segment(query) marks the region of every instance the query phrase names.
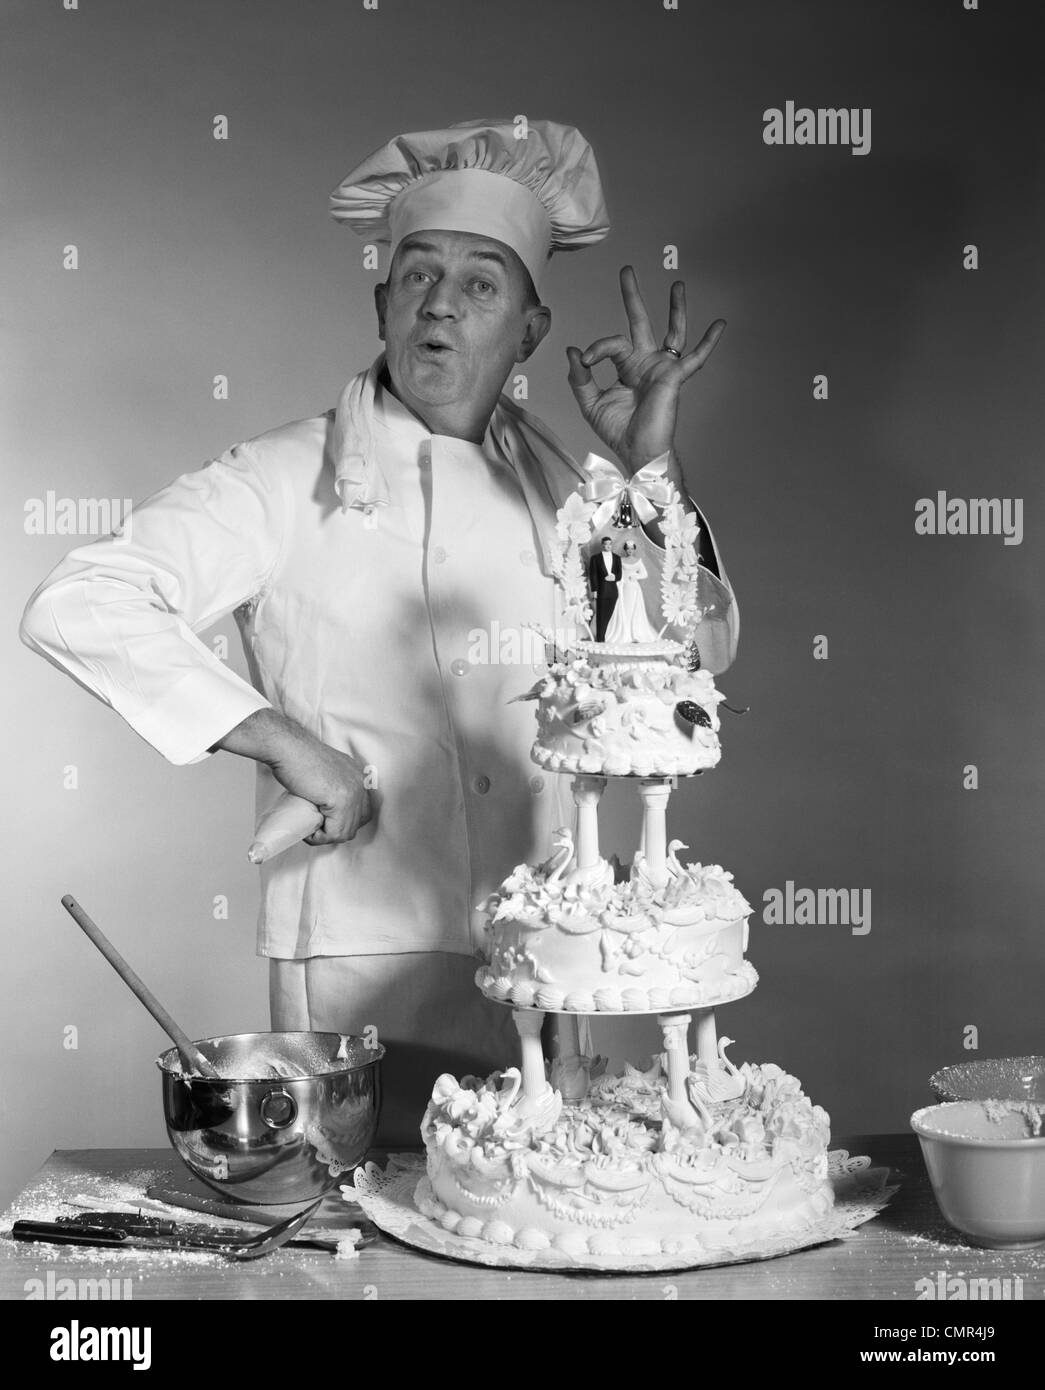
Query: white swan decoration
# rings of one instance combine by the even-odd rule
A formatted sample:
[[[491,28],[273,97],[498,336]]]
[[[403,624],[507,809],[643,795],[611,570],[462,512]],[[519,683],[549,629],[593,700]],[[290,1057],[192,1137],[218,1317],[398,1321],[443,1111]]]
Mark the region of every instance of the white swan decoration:
[[[701,1097],[690,1084],[691,1078],[687,1077],[686,1087],[688,1099],[681,1101],[672,1100],[666,1091],[663,1098],[663,1117],[676,1129],[685,1133],[707,1133],[713,1128],[714,1120]]]
[[[546,883],[558,882],[574,855],[574,843],[572,831],[567,827],[562,827],[553,834],[553,853],[541,866],[540,871],[543,875]]]
[[[678,839],[672,839],[667,846],[666,866],[670,876],[674,878],[681,878],[686,876],[686,871],[677,856],[679,850],[689,849],[688,845]]]
[[[647,891],[652,892],[656,891],[657,886],[649,869],[645,854],[639,849],[634,855],[630,873],[631,882],[638,882],[644,886]]]
[[[600,858],[597,862],[585,868],[574,867],[566,876],[566,884],[592,889],[608,889],[612,887],[614,882],[614,874],[612,865],[604,859]]]
[[[511,1067],[503,1072],[501,1085],[497,1095],[498,1115],[491,1127],[493,1132],[501,1138],[518,1138],[530,1132],[542,1132],[555,1124],[561,1112],[563,1101],[562,1096],[547,1084],[540,1095],[531,1099],[522,1093],[523,1079],[519,1068]]]
[[[740,1098],[747,1087],[740,1072],[729,1060],[724,1050],[735,1041],[723,1035],[718,1044],[718,1063],[710,1065],[702,1060],[695,1063],[688,1079],[691,1086],[691,1096],[695,1090],[709,1103],[722,1102]]]
[[[724,1035],[719,1041],[718,1046],[718,1054],[723,1067],[730,1076],[736,1079],[742,1079],[741,1074],[734,1064],[727,1058],[725,1049],[736,1041]]]

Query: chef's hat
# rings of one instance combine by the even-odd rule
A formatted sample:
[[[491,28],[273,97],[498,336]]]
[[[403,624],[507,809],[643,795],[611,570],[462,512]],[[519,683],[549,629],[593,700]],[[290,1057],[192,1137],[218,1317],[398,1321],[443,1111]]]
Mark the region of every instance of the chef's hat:
[[[364,160],[331,194],[331,215],[368,239],[390,242],[393,248],[408,234],[425,229],[471,232],[501,241],[517,253],[538,290],[549,255],[554,251],[578,249],[601,240],[610,230],[593,149],[577,129],[548,121],[519,120],[468,121],[445,129],[400,135]]]

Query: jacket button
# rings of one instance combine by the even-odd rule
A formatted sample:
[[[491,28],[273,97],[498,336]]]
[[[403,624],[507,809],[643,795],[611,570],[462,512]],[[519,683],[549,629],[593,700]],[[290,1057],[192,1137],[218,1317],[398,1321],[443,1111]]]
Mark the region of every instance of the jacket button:
[[[523,565],[528,566],[535,565],[537,560],[536,554],[531,550],[523,550],[520,554],[520,560]]]
[[[531,778],[529,784],[531,792],[536,795],[541,793],[544,788],[544,778],[538,775]]]
[[[456,676],[463,676],[467,674],[470,668],[469,664],[465,659],[457,658],[451,663],[450,670]]]
[[[489,777],[482,775],[475,778],[473,784],[474,790],[479,794],[484,795],[489,792],[491,785]]]
[[[448,557],[447,551],[441,546],[436,546],[431,553],[433,561],[438,564],[444,563]]]

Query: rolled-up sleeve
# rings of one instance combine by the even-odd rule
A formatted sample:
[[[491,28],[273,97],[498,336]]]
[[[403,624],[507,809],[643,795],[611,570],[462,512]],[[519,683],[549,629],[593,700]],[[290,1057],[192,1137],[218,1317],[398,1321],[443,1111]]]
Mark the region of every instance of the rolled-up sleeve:
[[[240,444],[199,470],[182,476],[131,510],[119,533],[73,549],[30,597],[19,629],[22,640],[115,710],[145,740],[175,765],[200,761],[211,746],[255,710],[271,707],[269,700],[231,670],[196,636],[228,613],[262,594],[278,567],[288,524],[289,491],[275,459],[265,458],[249,444]]]
[[[738,604],[709,525],[698,507],[697,514],[701,532],[700,552],[702,557],[698,595],[698,605],[706,610],[706,615],[697,628],[696,639],[702,662],[713,674],[721,674],[733,664],[738,649],[740,621]]]

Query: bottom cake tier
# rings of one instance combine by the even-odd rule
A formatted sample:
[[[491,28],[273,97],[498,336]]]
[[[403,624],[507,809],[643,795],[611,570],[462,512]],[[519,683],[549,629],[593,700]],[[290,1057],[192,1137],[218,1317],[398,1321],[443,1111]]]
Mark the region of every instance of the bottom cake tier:
[[[829,1118],[805,1096],[798,1081],[773,1064],[745,1064],[734,1072],[744,1091],[734,1098],[709,1105],[671,1102],[658,1062],[650,1071],[597,1080],[583,1101],[567,1103],[551,1088],[537,1110],[521,1100],[519,1072],[512,1067],[487,1079],[439,1077],[422,1124],[428,1167],[414,1197],[420,1212],[456,1234],[527,1250],[555,1249],[571,1256],[677,1254],[712,1251],[743,1239],[796,1233],[822,1219],[835,1201],[828,1177]]]

